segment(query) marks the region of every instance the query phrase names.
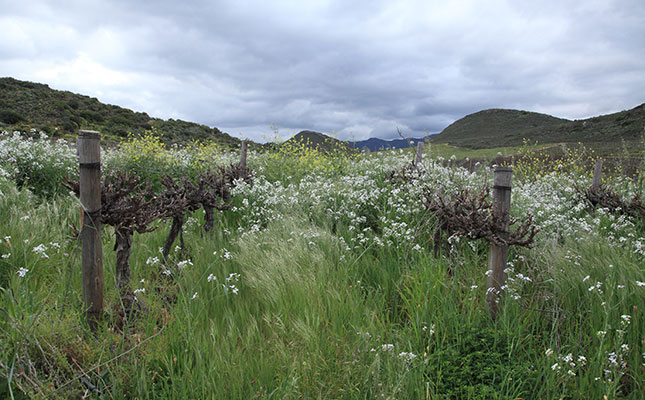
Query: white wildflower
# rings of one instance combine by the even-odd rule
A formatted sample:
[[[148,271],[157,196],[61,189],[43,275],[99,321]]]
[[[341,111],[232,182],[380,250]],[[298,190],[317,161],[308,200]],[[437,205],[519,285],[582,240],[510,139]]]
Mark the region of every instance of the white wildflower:
[[[408,362],[411,362],[414,358],[418,357],[416,355],[410,352],[402,352],[398,354],[398,357],[403,359]]]
[[[42,259],[43,258],[49,258],[49,257],[46,253],[46,252],[48,249],[44,244],[40,244],[32,249],[33,252],[40,255]]]

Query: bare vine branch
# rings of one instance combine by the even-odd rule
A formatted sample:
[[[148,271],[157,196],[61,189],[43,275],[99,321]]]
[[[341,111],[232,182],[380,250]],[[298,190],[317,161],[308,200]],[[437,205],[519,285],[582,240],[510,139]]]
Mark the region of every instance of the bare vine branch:
[[[599,207],[608,209],[612,213],[628,215],[632,217],[645,219],[645,203],[640,194],[636,194],[629,200],[624,200],[621,195],[608,186],[601,185],[597,188],[591,187],[585,189],[575,188],[580,196],[593,208]]]
[[[509,233],[507,239],[503,236],[502,223],[505,216],[494,211],[490,197],[489,189],[487,185],[480,189],[478,193],[473,193],[467,189],[460,190],[454,194],[441,194],[433,192],[430,188],[426,187],[423,202],[426,209],[432,212],[437,219],[436,226],[433,237],[435,251],[437,255],[443,232],[449,237],[456,235],[473,239],[485,239],[497,245],[516,245],[524,247],[529,247],[533,244],[534,238],[538,231],[533,222],[533,218],[530,214],[519,224],[515,230]],[[519,218],[513,218],[510,222],[511,226],[519,222]]]

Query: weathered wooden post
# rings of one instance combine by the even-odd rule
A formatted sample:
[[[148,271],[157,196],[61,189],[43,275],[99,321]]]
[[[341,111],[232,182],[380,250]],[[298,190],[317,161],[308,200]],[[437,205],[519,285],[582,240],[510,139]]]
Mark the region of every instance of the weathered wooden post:
[[[91,329],[96,331],[98,319],[103,311],[103,272],[100,216],[101,204],[101,187],[100,176],[101,172],[100,153],[100,133],[95,131],[80,130],[77,142],[80,174],[79,178],[80,200],[83,209],[82,220],[82,228],[80,234],[82,249],[82,292],[87,314],[88,321]]]
[[[245,140],[243,140],[241,144],[240,164],[242,167],[246,167],[247,156],[247,152],[248,142]]]
[[[599,190],[601,185],[602,172],[603,160],[601,159],[597,159],[595,164],[594,175],[593,174],[592,189],[595,191]]]
[[[506,275],[505,271],[508,255],[508,245],[498,245],[491,243],[490,245],[487,288],[486,298],[491,316],[494,320],[497,315],[499,298],[502,291],[502,287],[506,284]],[[499,236],[502,240],[508,240],[509,236],[510,222],[510,211],[511,189],[512,167],[496,167],[494,173],[493,202],[493,211],[500,219],[498,220],[499,226],[497,227]]]
[[[424,142],[420,142],[417,144],[417,148],[414,165],[417,166],[421,163],[422,159],[423,152]]]

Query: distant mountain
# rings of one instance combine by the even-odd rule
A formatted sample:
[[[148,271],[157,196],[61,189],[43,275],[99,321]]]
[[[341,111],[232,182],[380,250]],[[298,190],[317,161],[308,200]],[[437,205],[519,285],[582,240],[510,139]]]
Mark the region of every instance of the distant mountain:
[[[525,111],[498,109],[485,110],[463,117],[446,128],[442,132],[431,139],[432,143],[445,143],[461,147],[472,148],[486,148],[519,145],[526,139],[530,142],[549,143],[584,143],[596,148],[615,146],[623,141],[632,142],[640,140],[645,132],[645,103],[630,110],[586,119],[573,121],[548,115]]]
[[[375,151],[391,149],[395,149],[406,148],[410,146],[409,142],[403,139],[385,140],[377,138],[371,138],[366,140],[351,142],[348,143],[357,149],[362,150],[366,149],[371,151]],[[410,141],[416,146],[419,142],[423,142],[427,138],[433,136],[431,135],[421,138],[410,138]]]
[[[316,149],[323,153],[331,153],[340,151],[349,152],[355,152],[356,150],[348,143],[337,139],[319,132],[307,130],[303,130],[285,142],[283,145],[297,145]]]
[[[129,132],[136,134],[152,129],[165,141],[170,143],[194,140],[212,140],[226,146],[239,145],[240,140],[220,131],[219,129],[181,120],[152,118],[146,113],[133,111],[119,106],[103,104],[98,99],[70,92],[51,89],[48,85],[17,80],[12,78],[0,78],[0,129],[9,129],[28,130],[34,128],[45,132],[52,136],[64,136],[74,134],[80,129],[91,129],[100,131],[104,137],[114,140],[125,138]]]

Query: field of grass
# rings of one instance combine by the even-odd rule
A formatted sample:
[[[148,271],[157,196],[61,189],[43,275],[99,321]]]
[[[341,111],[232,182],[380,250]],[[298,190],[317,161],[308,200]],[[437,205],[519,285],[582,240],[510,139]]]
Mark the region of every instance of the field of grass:
[[[474,159],[480,159],[491,160],[495,158],[500,154],[503,156],[510,156],[518,153],[521,149],[526,148],[533,150],[540,150],[550,146],[541,146],[536,145],[526,146],[515,146],[499,147],[483,149],[471,149],[454,146],[443,143],[427,143],[425,145],[424,152],[431,158],[437,158],[441,157],[445,159],[449,159],[453,156],[459,160],[467,158]]]
[[[508,279],[497,320],[491,320],[485,301],[489,243],[460,236],[448,237],[437,258],[433,251],[434,218],[422,205],[424,191],[440,194],[492,185],[492,170],[483,167],[474,172],[445,166],[438,158],[462,157],[462,150],[436,145],[427,146],[421,173],[405,179],[390,179],[391,173],[406,166],[412,158],[411,150],[334,156],[302,151],[248,154],[248,162],[255,175],[253,183],[239,183],[233,191],[233,208],[219,213],[213,232],[202,232],[203,210],[191,212],[183,229],[186,248],[173,251],[167,261],[159,253],[171,224],[157,220],[155,232],[133,235],[131,285],[142,310],[124,321],[118,314],[120,300],[115,287],[114,231],[106,226],[103,232],[105,311],[98,330],[92,333],[84,320],[78,245],[70,225],[79,225],[79,201],[57,184],[63,174],[74,175],[74,149],[61,142],[0,135],[0,397],[20,399],[120,398],[155,399],[542,399],[643,399],[645,375],[645,220],[589,205],[578,192],[591,184],[591,172],[581,157],[521,164],[514,168],[511,216],[523,220],[530,213],[540,231],[532,248],[511,247],[507,268]],[[237,156],[214,145],[167,149],[151,135],[103,153],[104,168],[133,170],[154,184],[162,173],[191,177],[203,169],[236,161]],[[629,178],[613,175],[604,182],[626,200],[645,195],[643,176]],[[519,147],[463,153],[463,157],[482,158],[518,153]]]

